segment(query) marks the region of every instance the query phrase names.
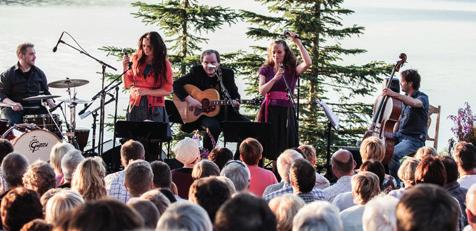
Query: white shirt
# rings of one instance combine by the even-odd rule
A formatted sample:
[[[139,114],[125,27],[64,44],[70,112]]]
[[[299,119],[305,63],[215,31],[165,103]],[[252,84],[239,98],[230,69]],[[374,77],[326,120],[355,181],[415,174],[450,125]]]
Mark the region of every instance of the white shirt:
[[[351,184],[351,180],[352,176],[343,176],[339,178],[335,184],[331,186],[324,189],[323,188],[324,197],[327,201],[332,202],[333,200],[338,194],[346,192],[350,192],[352,191]]]
[[[462,176],[457,180],[461,187],[467,189],[469,189],[472,185],[476,183],[476,175],[465,175],[463,176]]]
[[[341,211],[342,211],[355,205],[352,194],[352,192],[344,192],[346,193],[341,193],[336,196],[332,202],[332,204],[336,206]]]
[[[343,223],[344,230],[347,231],[363,231],[363,227],[362,220],[363,214],[365,207],[364,205],[357,205],[355,206],[354,206],[344,210],[344,211],[340,212],[340,216]]]
[[[105,177],[105,186],[107,191],[107,195],[120,201],[126,204],[130,197],[130,196],[124,184],[125,178],[125,171],[123,170],[121,171],[110,174]]]

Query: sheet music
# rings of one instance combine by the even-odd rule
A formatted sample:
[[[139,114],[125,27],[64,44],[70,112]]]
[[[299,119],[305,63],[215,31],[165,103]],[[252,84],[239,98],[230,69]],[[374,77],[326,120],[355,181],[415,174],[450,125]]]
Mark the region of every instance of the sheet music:
[[[327,117],[331,123],[333,127],[337,130],[339,127],[339,119],[336,114],[332,111],[326,103],[318,99],[314,102],[316,102],[316,104],[320,106],[324,111]]]

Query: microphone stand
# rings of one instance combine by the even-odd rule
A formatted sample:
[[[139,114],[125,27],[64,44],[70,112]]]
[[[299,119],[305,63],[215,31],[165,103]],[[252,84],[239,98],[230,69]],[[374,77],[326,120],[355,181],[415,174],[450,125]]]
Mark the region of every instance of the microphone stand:
[[[288,108],[287,123],[287,127],[286,131],[287,135],[286,140],[286,147],[290,146],[289,145],[289,135],[290,129],[289,131],[290,121],[291,123],[290,118],[291,113],[295,113],[297,111],[295,107],[296,107],[295,101],[294,98],[293,93],[286,79],[285,80],[285,76],[282,76],[282,80],[284,81],[286,89],[288,95],[288,99],[291,101],[293,112],[291,112],[291,108]],[[298,129],[298,126],[296,126],[296,129]],[[298,135],[298,139],[299,141],[299,137]],[[296,117],[297,119],[297,114]]]
[[[216,71],[216,75],[219,81],[220,87],[220,88],[225,99],[225,102],[230,102],[231,104],[232,100],[231,97],[225,85],[224,84],[222,74],[220,67],[218,67]],[[227,106],[225,106],[225,110],[224,121],[228,121],[228,113]],[[233,105],[231,105],[233,109],[234,109]]]
[[[101,155],[103,154],[103,146],[102,146],[104,138],[104,134],[105,106],[106,104],[105,99],[106,95],[103,91],[100,96],[101,96],[100,105],[99,110],[100,108],[100,112],[99,133],[99,139],[98,154]],[[117,69],[110,65],[94,57],[88,53],[75,47],[60,39],[58,43],[62,43],[84,55],[94,60],[100,64],[102,68],[102,78],[101,89],[104,89],[106,73],[105,72],[106,68],[109,68],[115,71],[117,71]]]

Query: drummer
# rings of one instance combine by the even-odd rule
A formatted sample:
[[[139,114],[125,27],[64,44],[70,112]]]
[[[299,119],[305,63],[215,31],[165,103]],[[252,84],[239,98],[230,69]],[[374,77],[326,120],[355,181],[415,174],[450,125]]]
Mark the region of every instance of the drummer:
[[[18,59],[17,64],[11,67],[0,75],[0,101],[3,107],[1,110],[1,117],[8,120],[10,125],[24,122],[23,121],[23,116],[29,114],[46,114],[47,112],[45,108],[41,106],[40,100],[32,101],[24,101],[23,99],[28,97],[41,95],[39,94],[51,95],[48,89],[46,76],[42,70],[35,66],[36,54],[33,43],[23,43],[18,46],[16,52]],[[52,99],[47,99],[48,107],[54,107],[55,105]]]

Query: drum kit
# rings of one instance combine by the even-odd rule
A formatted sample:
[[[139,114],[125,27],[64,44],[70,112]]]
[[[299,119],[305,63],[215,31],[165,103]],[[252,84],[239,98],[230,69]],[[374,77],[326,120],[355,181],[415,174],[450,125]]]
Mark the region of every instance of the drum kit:
[[[24,98],[23,101],[41,101],[42,106],[46,108],[47,114],[27,115],[23,115],[23,124],[16,124],[12,126],[8,127],[8,121],[0,120],[0,134],[4,134],[0,137],[11,140],[15,152],[24,154],[31,163],[38,159],[48,161],[51,149],[55,144],[60,142],[66,137],[67,141],[71,143],[79,149],[83,150],[87,143],[89,134],[89,129],[76,129],[76,106],[79,104],[85,104],[91,102],[89,101],[76,98],[76,88],[88,84],[89,81],[81,79],[67,79],[52,82],[48,84],[48,87],[55,88],[65,88],[69,97],[60,99],[56,106],[48,110],[46,106],[48,105],[47,100],[61,97],[58,95],[40,95]],[[51,113],[58,108],[60,108],[65,122],[66,132],[63,134],[62,122],[58,114]],[[64,103],[69,109],[70,115],[69,122],[61,105]],[[24,109],[40,109],[40,106],[25,106]],[[11,107],[8,105],[0,102],[0,107]]]

